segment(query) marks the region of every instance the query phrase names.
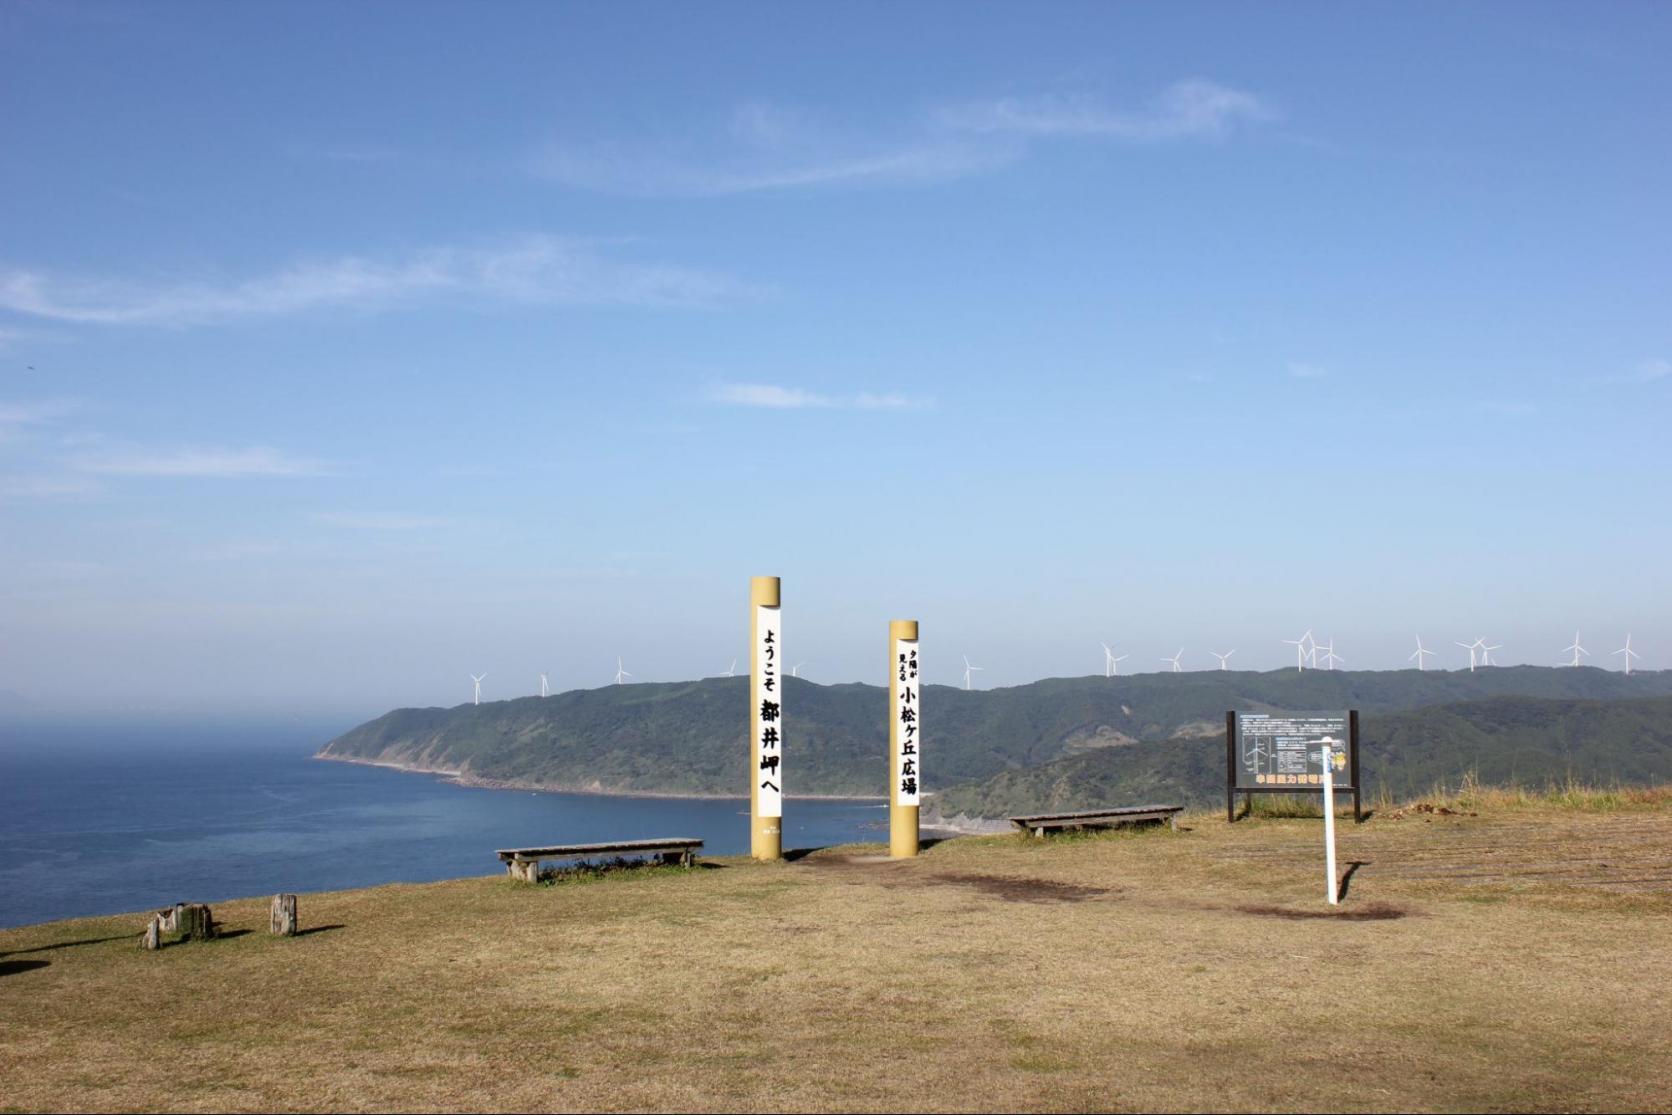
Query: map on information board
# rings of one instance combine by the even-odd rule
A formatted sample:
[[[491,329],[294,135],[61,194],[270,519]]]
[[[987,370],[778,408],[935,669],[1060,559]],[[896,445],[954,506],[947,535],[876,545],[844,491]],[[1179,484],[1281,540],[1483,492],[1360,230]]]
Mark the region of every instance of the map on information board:
[[[1325,738],[1330,738],[1338,787],[1346,789],[1347,781],[1341,774],[1351,760],[1348,711],[1325,711],[1321,712],[1237,713],[1235,737],[1236,789],[1321,786],[1323,771],[1320,756]]]

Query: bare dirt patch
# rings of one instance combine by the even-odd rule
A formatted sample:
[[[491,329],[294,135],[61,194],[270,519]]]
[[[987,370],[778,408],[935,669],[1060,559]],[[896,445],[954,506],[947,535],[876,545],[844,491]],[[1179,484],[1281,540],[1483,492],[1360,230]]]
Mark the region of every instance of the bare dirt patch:
[[[1109,888],[1071,884],[1053,880],[985,874],[940,874],[925,876],[923,881],[933,884],[969,887],[981,893],[1007,901],[1037,903],[1073,903],[1104,896],[1113,893]]]
[[[1041,904],[1082,902],[1116,893],[1112,888],[1069,883],[1051,879],[983,873],[925,873],[913,861],[896,859],[884,854],[826,854],[806,857],[801,862],[810,867],[818,867],[827,873],[846,868],[847,881],[889,888],[931,886],[966,887],[987,896],[1007,901]]]
[[[1234,907],[1237,912],[1255,916],[1270,917],[1288,920],[1324,920],[1375,921],[1396,920],[1408,915],[1404,909],[1383,903],[1371,903],[1332,911],[1324,910],[1303,910],[1267,905],[1241,905]]]

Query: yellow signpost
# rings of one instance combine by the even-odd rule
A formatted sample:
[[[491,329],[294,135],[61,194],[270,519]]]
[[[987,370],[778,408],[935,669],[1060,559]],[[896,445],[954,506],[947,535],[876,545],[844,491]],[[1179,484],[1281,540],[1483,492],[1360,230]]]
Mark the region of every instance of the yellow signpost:
[[[890,762],[890,855],[896,859],[917,856],[919,849],[919,811],[921,776],[921,692],[918,653],[918,622],[914,620],[893,620],[889,626]]]
[[[751,734],[749,748],[751,815],[751,856],[762,861],[782,859],[783,739],[782,694],[784,673],[780,613],[781,579],[772,575],[751,578],[750,605],[751,654],[750,715]]]

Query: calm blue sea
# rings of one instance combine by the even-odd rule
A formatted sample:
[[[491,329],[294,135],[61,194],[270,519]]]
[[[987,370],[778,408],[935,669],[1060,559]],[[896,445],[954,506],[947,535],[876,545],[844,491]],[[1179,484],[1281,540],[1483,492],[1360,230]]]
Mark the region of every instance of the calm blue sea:
[[[547,843],[675,836],[700,837],[711,854],[742,854],[748,847],[747,801],[612,797],[465,788],[429,776],[310,759],[332,730],[298,725],[151,726],[0,729],[0,928],[70,917],[158,908],[178,901],[212,901],[284,891],[305,892],[498,873],[494,848]],[[791,800],[786,807],[785,848],[886,839],[886,810],[878,803]]]

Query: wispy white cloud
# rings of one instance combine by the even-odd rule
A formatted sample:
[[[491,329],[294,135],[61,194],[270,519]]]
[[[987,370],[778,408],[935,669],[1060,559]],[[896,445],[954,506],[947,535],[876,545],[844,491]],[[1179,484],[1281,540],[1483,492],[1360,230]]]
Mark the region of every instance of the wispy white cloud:
[[[384,310],[440,298],[568,305],[708,308],[755,295],[749,286],[722,274],[604,254],[601,244],[548,236],[533,236],[485,249],[436,248],[394,262],[352,257],[298,263],[268,274],[231,281],[196,280],[158,283],[54,276],[31,270],[0,268],[0,308],[31,316],[77,323],[179,325],[239,317],[284,315],[320,309]]]
[[[772,384],[738,383],[716,385],[711,395],[714,400],[726,404],[754,407],[789,409],[829,407],[836,405],[831,398],[804,390]]]
[[[1140,109],[1119,109],[1085,97],[1005,98],[944,108],[937,116],[946,127],[980,133],[1012,133],[1039,137],[1080,136],[1142,142],[1223,137],[1238,126],[1273,120],[1277,113],[1257,96],[1200,79],[1177,82]]]
[[[821,186],[869,186],[931,184],[987,170],[1014,159],[1017,145],[912,129],[895,136],[851,135],[839,125],[779,106],[756,103],[737,107],[725,125],[698,142],[688,138],[638,145],[549,142],[536,153],[531,164],[536,175],[564,184],[597,191],[651,196],[735,194]]]
[[[43,399],[26,401],[0,401],[0,433],[7,429],[43,425],[54,421],[75,409],[74,401],[66,399]]]
[[[1291,377],[1299,379],[1316,379],[1325,377],[1329,375],[1329,369],[1317,364],[1302,362],[1290,362],[1287,366],[1288,373]]]
[[[88,495],[101,490],[98,482],[89,477],[77,475],[46,474],[42,475],[19,475],[0,477],[0,496],[19,499],[47,499]]]
[[[1031,142],[1074,136],[1133,142],[1222,138],[1238,127],[1274,119],[1275,111],[1257,96],[1197,78],[1174,84],[1141,108],[1123,110],[1086,98],[1007,98],[947,105],[903,120],[882,132],[860,129],[781,106],[758,103],[739,105],[725,122],[707,130],[633,144],[553,140],[537,150],[531,164],[535,174],[564,184],[599,191],[643,195],[718,195],[825,186],[866,187],[928,185],[995,170],[1024,157]]]
[[[157,451],[135,450],[84,457],[73,462],[78,470],[97,475],[122,476],[231,478],[315,476],[327,471],[322,462],[293,456],[270,448],[253,447],[242,449],[187,448]]]
[[[439,528],[457,525],[462,521],[454,517],[397,513],[374,512],[324,512],[314,515],[315,519],[324,524],[352,529],[387,531],[406,531]]]
[[[1635,382],[1643,383],[1654,382],[1672,377],[1672,360],[1662,359],[1649,359],[1641,362],[1634,367],[1627,378]]]
[[[774,409],[840,408],[871,410],[893,410],[916,409],[926,406],[928,401],[896,393],[880,393],[862,392],[849,396],[834,396],[776,384],[746,383],[723,383],[711,389],[710,396],[714,401],[730,405]]]
[[[927,400],[908,396],[898,393],[871,393],[863,392],[854,397],[852,405],[858,409],[875,410],[894,410],[919,409],[928,405]]]

